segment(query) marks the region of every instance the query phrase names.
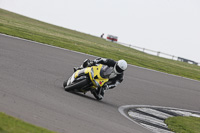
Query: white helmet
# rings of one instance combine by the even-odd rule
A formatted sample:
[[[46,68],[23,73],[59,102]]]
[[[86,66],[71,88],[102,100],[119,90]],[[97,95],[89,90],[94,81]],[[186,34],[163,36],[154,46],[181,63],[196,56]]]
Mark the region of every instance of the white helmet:
[[[124,60],[121,60],[117,61],[117,62],[114,67],[114,71],[116,74],[120,74],[121,73],[125,70],[127,69],[127,62]]]

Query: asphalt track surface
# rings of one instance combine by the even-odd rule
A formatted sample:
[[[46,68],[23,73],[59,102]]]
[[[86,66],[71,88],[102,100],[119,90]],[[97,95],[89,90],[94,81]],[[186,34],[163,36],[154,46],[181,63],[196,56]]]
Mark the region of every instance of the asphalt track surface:
[[[125,77],[124,82],[114,89],[107,91],[103,100],[101,101],[96,101],[91,94],[82,95],[65,92],[62,86],[63,81],[72,74],[74,66],[79,66],[86,58],[93,59],[96,57],[67,50],[51,47],[37,43],[11,37],[0,35],[0,111],[16,117],[33,124],[55,131],[65,133],[146,133],[151,132],[132,122],[120,114],[118,110],[119,107],[125,105],[149,105],[171,107],[200,111],[200,82],[158,72],[130,65],[125,73]]]

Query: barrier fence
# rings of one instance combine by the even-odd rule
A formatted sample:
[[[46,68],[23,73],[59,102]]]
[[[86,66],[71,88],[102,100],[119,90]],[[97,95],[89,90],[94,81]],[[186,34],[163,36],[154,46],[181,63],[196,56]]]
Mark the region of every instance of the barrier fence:
[[[199,65],[200,67],[200,63],[198,62],[197,62],[190,60],[186,59],[176,56],[165,53],[158,51],[151,50],[149,49],[143,48],[129,44],[119,42],[115,42],[121,45],[128,46],[126,47],[132,48],[137,50],[142,51],[145,53],[146,53],[157,56],[169,59],[176,60],[189,63],[192,64]]]

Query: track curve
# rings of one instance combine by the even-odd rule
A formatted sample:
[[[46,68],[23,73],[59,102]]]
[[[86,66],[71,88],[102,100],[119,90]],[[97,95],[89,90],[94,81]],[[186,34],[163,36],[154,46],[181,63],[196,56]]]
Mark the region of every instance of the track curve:
[[[200,82],[141,68],[129,65],[125,75],[124,82],[114,89],[106,92],[105,97],[102,102],[96,101],[91,94],[84,95],[65,92],[62,87],[62,82],[72,74],[73,68],[75,66],[79,66],[86,58],[93,59],[96,57],[80,53],[39,44],[38,43],[11,37],[0,34],[0,111],[19,118],[31,123],[54,131],[61,132],[86,133],[90,132],[97,133],[108,132],[123,133],[121,132],[131,133],[135,132],[140,133],[148,133],[149,131],[130,121],[121,115],[118,111],[118,107],[125,105],[150,105],[180,108],[198,111],[200,111],[199,101],[200,103]]]

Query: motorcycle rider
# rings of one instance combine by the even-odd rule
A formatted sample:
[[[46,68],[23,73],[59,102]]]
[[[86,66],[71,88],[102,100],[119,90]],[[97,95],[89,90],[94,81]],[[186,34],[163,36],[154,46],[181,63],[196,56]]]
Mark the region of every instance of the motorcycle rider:
[[[98,58],[96,59],[92,61],[91,61],[88,59],[85,60],[83,64],[84,65],[82,65],[78,68],[74,67],[74,71],[76,71],[76,70],[88,67],[93,66],[97,64],[101,64],[106,65],[112,69],[113,71],[111,75],[109,77],[109,81],[102,86],[104,87],[98,88],[96,91],[95,89],[92,91],[91,92],[97,99],[101,100],[104,96],[104,94],[105,90],[112,89],[122,82],[123,80],[124,74],[124,70],[128,69],[127,68],[127,62],[124,60],[115,61],[111,59],[102,58]]]

